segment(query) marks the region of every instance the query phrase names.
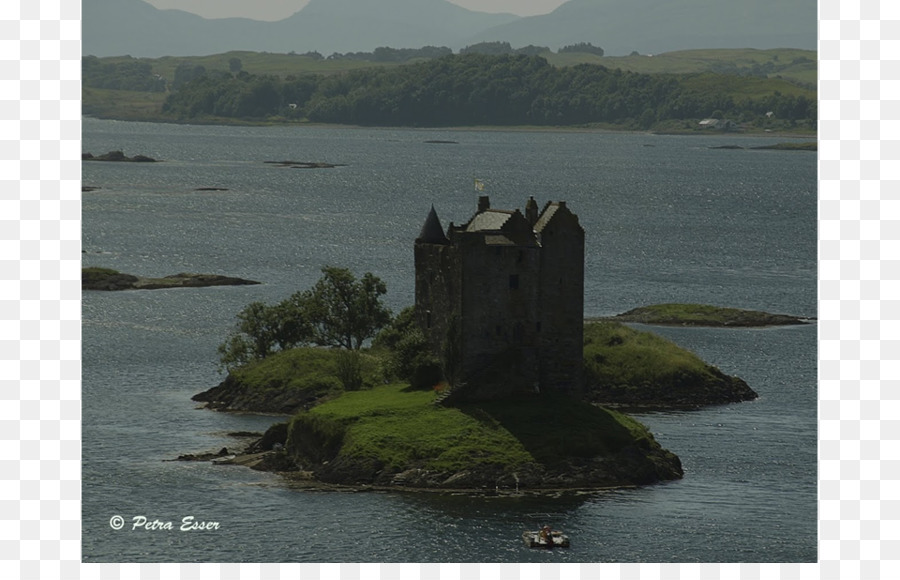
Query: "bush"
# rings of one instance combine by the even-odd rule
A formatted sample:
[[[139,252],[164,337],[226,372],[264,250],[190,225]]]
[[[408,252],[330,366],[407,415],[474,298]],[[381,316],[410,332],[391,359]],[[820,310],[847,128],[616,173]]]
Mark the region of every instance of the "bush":
[[[336,362],[337,369],[336,374],[344,389],[349,391],[362,389],[363,385],[362,366],[360,354],[356,351],[341,351],[337,353]]]

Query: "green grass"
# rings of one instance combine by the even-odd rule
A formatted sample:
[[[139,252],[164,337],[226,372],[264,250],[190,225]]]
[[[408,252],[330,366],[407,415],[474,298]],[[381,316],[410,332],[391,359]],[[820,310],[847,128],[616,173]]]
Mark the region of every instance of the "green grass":
[[[816,91],[783,79],[728,75],[703,72],[686,77],[683,81],[684,89],[702,93],[720,93],[733,98],[737,101],[748,98],[759,99],[773,94],[777,91],[785,95],[798,96],[804,96],[815,99]]]
[[[230,374],[250,391],[263,392],[275,390],[299,390],[308,391],[318,396],[334,395],[342,391],[342,386],[338,376],[338,358],[340,351],[333,349],[316,348],[308,347],[276,352],[264,359],[233,370]],[[363,383],[368,386],[381,382],[381,363],[379,358],[360,352],[362,367]]]
[[[86,282],[95,281],[120,274],[121,273],[114,269],[99,267],[83,267],[81,272],[82,280]]]
[[[154,92],[129,91],[93,88],[82,86],[82,113],[86,115],[123,120],[154,120],[162,117],[161,108],[168,93]]]
[[[734,67],[739,70],[771,62],[777,71],[768,75],[813,86],[817,83],[817,55],[815,51],[796,49],[702,49],[677,51],[648,56],[606,56],[602,57],[585,53],[542,54],[554,66],[571,66],[583,63],[598,64],[611,69],[619,68],[628,71],[651,74],[676,74],[712,72],[726,68]]]
[[[344,455],[376,458],[392,469],[419,464],[429,469],[459,469],[482,462],[516,465],[532,460],[524,449],[510,434],[462,413],[456,409],[433,405],[434,393],[429,391],[411,391],[403,383],[375,388],[370,391],[349,392],[334,400],[314,408],[309,414],[322,416],[347,426],[341,451]]]
[[[653,333],[638,331],[616,322],[596,322],[585,325],[584,336],[585,347],[584,351],[585,371],[590,383],[605,385],[628,385],[632,386],[662,384],[669,382],[675,377],[709,374],[706,363],[693,353]]]
[[[461,406],[457,408],[432,405],[434,393],[425,391],[412,391],[400,383],[364,391],[350,392],[299,415],[291,423],[305,427],[307,437],[324,440],[333,435],[319,433],[326,430],[333,434],[338,424],[342,428],[340,451],[342,455],[375,459],[394,469],[415,466],[435,470],[460,470],[486,464],[512,467],[535,462],[549,465],[571,456],[591,457],[612,453],[637,440],[652,441],[652,436],[636,421],[618,413],[560,396],[544,396]],[[322,419],[322,430],[310,429],[310,420],[305,415]]]

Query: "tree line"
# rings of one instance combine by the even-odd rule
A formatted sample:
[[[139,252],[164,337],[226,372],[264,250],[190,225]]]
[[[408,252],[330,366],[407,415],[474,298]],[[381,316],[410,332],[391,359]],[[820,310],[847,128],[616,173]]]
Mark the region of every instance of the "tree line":
[[[543,57],[518,54],[489,55],[472,53],[442,57],[414,64],[393,67],[362,69],[335,75],[272,76],[222,72],[202,74],[184,83],[164,101],[163,112],[183,120],[206,116],[241,118],[292,117],[317,122],[380,126],[521,125],[567,125],[593,123],[627,124],[647,128],[660,121],[704,118],[716,111],[737,121],[748,122],[772,113],[781,120],[814,122],[818,111],[815,97],[783,94],[773,88],[769,94],[741,96],[740,78],[711,73],[673,74],[642,74],[590,64],[554,68]],[[758,79],[745,79],[765,83],[773,81]]]
[[[164,92],[166,88],[166,80],[160,76],[153,73],[151,64],[129,57],[120,61],[114,61],[102,60],[95,56],[87,56],[82,59],[82,81],[85,86],[108,89],[150,92]]]

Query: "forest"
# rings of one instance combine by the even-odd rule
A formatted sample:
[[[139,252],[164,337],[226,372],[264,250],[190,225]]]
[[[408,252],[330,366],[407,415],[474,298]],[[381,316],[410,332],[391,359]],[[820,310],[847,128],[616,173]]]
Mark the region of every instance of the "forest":
[[[520,53],[490,54],[471,52],[400,65],[355,69],[336,74],[299,74],[295,75],[251,74],[243,70],[214,70],[183,64],[162,106],[162,115],[173,120],[231,119],[254,120],[301,120],[369,126],[430,126],[521,125],[554,126],[609,124],[645,129],[668,122],[714,117],[758,125],[773,118],[793,126],[814,128],[817,115],[816,93],[784,79],[749,75],[742,76],[712,72],[669,74],[643,74],[591,64],[557,67],[541,56]]]

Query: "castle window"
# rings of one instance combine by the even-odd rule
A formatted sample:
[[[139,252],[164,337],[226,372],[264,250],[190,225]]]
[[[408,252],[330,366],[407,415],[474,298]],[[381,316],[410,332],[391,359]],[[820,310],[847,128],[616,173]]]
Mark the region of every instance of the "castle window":
[[[541,332],[541,323],[539,320],[536,324],[536,332]]]
[[[509,288],[515,290],[519,288],[519,278],[518,274],[514,274],[509,276]]]
[[[432,316],[431,311],[427,311],[426,314],[426,326],[427,328],[431,328],[432,324]]]

